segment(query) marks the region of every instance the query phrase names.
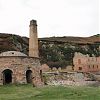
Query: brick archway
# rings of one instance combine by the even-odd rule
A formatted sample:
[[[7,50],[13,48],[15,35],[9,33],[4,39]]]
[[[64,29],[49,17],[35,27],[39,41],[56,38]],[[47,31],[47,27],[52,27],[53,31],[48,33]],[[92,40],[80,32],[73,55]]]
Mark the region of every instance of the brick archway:
[[[26,73],[26,82],[28,83],[32,83],[32,71],[31,70],[27,70]]]
[[[10,69],[6,69],[2,72],[3,74],[3,84],[8,84],[12,83],[12,73],[13,73]]]

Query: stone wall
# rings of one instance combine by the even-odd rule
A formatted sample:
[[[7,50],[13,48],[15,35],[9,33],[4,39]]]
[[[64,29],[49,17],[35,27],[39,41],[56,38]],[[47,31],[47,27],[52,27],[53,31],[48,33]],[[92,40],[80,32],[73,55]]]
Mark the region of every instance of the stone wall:
[[[80,53],[75,53],[75,55],[73,59],[74,69],[74,71],[78,71],[87,72],[95,72],[100,71],[100,57],[96,57],[92,56],[94,57],[89,57],[89,55],[84,55]]]
[[[41,70],[44,72],[46,72],[50,71],[50,69],[48,65],[46,64],[42,64],[41,66]]]
[[[26,72],[27,70],[31,70],[32,72],[32,80],[35,85],[37,85],[37,80],[39,81],[38,84],[41,84],[40,69],[40,62],[38,58],[28,57],[19,57],[15,56],[17,57],[11,56],[13,57],[9,56],[2,56],[4,57],[0,57],[0,84],[3,84],[4,79],[3,78],[3,71],[7,69],[8,69],[12,71],[12,83],[18,84],[22,83],[20,84],[25,84],[27,83],[26,78]]]
[[[100,85],[99,81],[94,80],[94,78],[91,74],[87,73],[77,72],[45,72],[44,75],[44,83],[48,85],[64,85],[77,86],[90,85],[88,86],[93,85]]]

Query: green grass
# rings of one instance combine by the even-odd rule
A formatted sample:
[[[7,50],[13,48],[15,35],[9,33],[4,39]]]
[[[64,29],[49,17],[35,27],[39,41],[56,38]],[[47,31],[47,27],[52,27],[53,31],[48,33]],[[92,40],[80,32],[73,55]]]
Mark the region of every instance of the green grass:
[[[100,87],[71,87],[55,86],[56,87],[52,86],[48,86],[37,88],[36,87],[34,88],[30,85],[7,85],[3,86],[0,86],[0,100],[100,100]]]

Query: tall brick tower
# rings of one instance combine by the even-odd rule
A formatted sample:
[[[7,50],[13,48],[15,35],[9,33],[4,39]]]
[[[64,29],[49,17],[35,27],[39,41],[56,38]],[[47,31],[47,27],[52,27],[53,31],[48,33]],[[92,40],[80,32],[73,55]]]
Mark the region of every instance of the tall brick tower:
[[[39,57],[38,54],[38,43],[37,30],[37,24],[36,20],[31,20],[30,23],[29,28],[30,26],[30,30],[29,43],[29,56],[32,57]]]

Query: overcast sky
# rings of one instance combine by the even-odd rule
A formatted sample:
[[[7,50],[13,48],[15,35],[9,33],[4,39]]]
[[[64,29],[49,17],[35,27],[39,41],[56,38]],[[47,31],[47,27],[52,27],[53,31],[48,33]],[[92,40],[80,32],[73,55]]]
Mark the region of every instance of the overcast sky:
[[[32,18],[33,19],[37,20],[38,28],[38,36],[41,37],[60,36],[90,36],[96,34],[100,34],[99,31],[99,8],[99,0],[0,0],[0,33],[9,33],[16,34],[22,36],[29,36],[29,22]]]

